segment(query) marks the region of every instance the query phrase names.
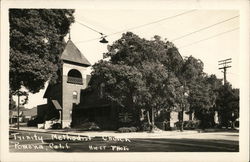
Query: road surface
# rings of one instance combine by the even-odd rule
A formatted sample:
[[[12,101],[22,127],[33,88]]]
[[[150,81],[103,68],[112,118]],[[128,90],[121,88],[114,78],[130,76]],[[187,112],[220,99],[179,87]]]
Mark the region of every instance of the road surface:
[[[43,133],[23,131],[10,131],[10,138],[9,142],[10,146],[10,152],[238,152],[239,148],[238,133],[226,133],[222,134],[214,133],[199,133],[191,135],[174,136],[170,138],[127,138],[101,137],[73,136],[47,133]]]

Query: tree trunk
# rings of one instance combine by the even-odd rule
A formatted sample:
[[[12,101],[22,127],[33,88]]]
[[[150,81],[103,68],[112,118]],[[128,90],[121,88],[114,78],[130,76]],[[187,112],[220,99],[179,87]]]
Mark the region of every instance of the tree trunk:
[[[180,130],[182,133],[183,129],[183,123],[184,125],[183,120],[183,112],[184,114],[183,108],[182,108],[178,115],[179,115],[178,119],[179,117],[179,124]]]
[[[181,118],[180,125],[181,123],[180,128],[181,133],[183,130],[183,123],[184,125],[183,120],[183,109],[181,112]]]
[[[19,124],[20,126],[19,122],[19,119],[20,115],[19,117],[20,107],[20,95],[18,91],[18,107],[17,114],[18,112],[17,117],[17,128],[19,131]]]
[[[235,129],[235,121],[236,123],[235,119],[233,122],[232,120],[231,129]]]
[[[151,132],[154,132],[155,125],[154,124],[154,108],[152,106],[152,112],[151,117],[152,115],[151,126]]]
[[[193,114],[191,111],[189,114],[189,120],[193,120],[193,116],[192,118]]]
[[[151,126],[150,117],[149,111],[147,109],[147,118],[149,126]]]
[[[141,129],[142,124],[141,123],[140,116],[141,118],[140,109],[136,108],[135,109],[135,114],[136,120],[135,118],[136,122],[136,126],[140,128]]]

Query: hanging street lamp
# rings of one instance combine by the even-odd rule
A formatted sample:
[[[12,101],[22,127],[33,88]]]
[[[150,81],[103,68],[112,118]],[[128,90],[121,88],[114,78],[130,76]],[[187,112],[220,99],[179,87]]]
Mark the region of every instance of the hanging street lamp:
[[[101,40],[98,42],[103,43],[104,43],[104,44],[109,42],[104,38],[108,37],[102,33],[100,33],[101,35]]]

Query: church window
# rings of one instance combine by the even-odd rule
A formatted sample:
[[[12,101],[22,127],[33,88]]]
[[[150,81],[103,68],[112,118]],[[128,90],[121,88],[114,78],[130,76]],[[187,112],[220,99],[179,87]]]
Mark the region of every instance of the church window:
[[[78,70],[74,69],[70,70],[68,73],[68,77],[67,81],[68,83],[77,84],[81,84],[82,86],[83,82],[82,75],[81,74]]]
[[[78,95],[78,94],[75,90],[73,93],[73,99],[77,99]]]

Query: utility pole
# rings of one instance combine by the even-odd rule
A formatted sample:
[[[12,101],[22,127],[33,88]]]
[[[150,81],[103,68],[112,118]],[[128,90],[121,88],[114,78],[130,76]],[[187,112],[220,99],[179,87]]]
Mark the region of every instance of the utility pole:
[[[218,68],[224,70],[222,71],[224,74],[224,85],[225,85],[227,81],[226,77],[227,69],[228,68],[233,67],[228,65],[228,64],[232,63],[232,58],[227,59],[218,61],[218,65],[223,67]]]

